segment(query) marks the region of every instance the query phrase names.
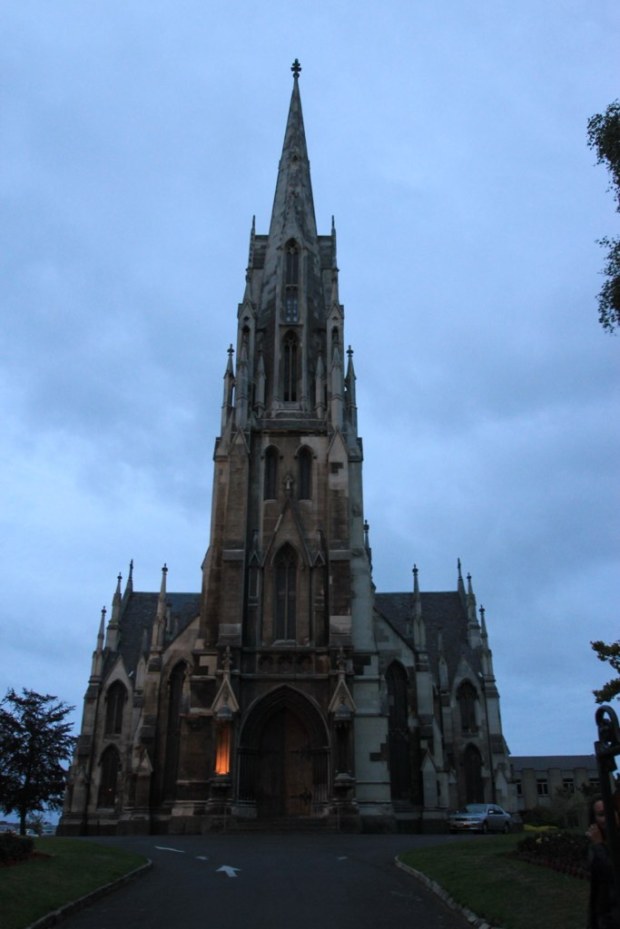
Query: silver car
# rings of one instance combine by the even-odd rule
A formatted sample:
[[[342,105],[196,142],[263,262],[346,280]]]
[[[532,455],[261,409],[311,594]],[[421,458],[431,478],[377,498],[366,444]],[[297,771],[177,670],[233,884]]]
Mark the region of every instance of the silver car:
[[[478,803],[469,803],[464,808],[449,815],[448,820],[448,826],[451,833],[466,832],[509,832],[512,824],[512,815],[496,804]]]

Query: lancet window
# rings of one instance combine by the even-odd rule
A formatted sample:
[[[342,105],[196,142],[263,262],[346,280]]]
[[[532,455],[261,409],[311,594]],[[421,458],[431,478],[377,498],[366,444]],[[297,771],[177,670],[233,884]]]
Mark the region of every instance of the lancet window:
[[[285,250],[285,277],[284,300],[284,320],[288,323],[294,323],[298,322],[299,316],[299,249],[295,240],[290,240],[287,244]]]
[[[283,350],[283,400],[286,402],[295,402],[297,398],[298,366],[298,362],[299,347],[297,338],[294,333],[290,332],[284,337]]]
[[[100,767],[101,771],[98,798],[98,807],[113,807],[116,803],[118,792],[118,785],[120,765],[120,757],[117,749],[113,746],[109,746],[103,753],[100,760]]]
[[[270,446],[265,453],[264,484],[264,499],[275,499],[277,495],[278,450],[274,447]]]
[[[476,708],[477,698],[477,692],[473,685],[466,680],[459,688],[457,695],[457,699],[460,711],[461,727],[463,733],[473,733],[478,731],[478,725]]]
[[[109,688],[106,695],[105,730],[105,734],[120,734],[122,731],[124,706],[127,698],[127,691],[123,684],[119,681],[115,681]]]
[[[312,453],[309,448],[303,447],[298,454],[298,495],[299,499],[311,499],[312,495]]]

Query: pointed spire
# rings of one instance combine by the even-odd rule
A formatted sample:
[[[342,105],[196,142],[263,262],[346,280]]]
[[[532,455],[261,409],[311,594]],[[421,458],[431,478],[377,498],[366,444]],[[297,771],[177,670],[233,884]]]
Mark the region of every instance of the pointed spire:
[[[132,558],[130,561],[127,581],[125,589],[125,596],[130,595],[133,591],[133,574],[134,562]]]
[[[102,606],[100,622],[97,639],[97,650],[100,651],[103,649],[105,627],[106,607]]]
[[[248,272],[253,266],[256,231],[256,218],[253,214],[251,228],[249,245],[248,262]]]
[[[225,371],[224,377],[223,398],[222,407],[221,428],[223,433],[234,403],[234,397],[233,399],[235,381],[232,356],[233,358],[234,350],[231,343],[228,349],[228,359]]]
[[[335,219],[332,214],[331,238],[332,236],[332,270],[336,272],[338,271],[337,262],[337,239],[335,223]]]
[[[412,571],[413,571],[414,583],[414,596],[419,598],[420,593],[419,586],[419,582],[418,578],[419,570],[417,567],[417,564],[414,564]]]
[[[296,234],[307,241],[316,238],[317,233],[308,157],[298,80],[301,67],[296,59],[292,67],[294,80],[277,181],[269,233],[270,237],[276,237],[286,232],[286,237]]]
[[[106,647],[115,652],[118,647],[120,618],[122,605],[121,588],[122,575],[119,572],[115,592],[113,597],[111,617],[106,630]]]
[[[457,591],[460,596],[462,604],[466,609],[466,598],[465,587],[463,579],[462,572],[461,559],[458,557],[457,562],[458,577],[457,584]]]
[[[167,604],[166,599],[167,595],[166,590],[168,567],[165,563],[162,568],[162,576],[160,590],[158,597],[157,607],[155,620],[152,631],[151,646],[151,651],[159,651],[164,643],[164,635],[166,622]]]
[[[363,528],[364,534],[364,545],[368,560],[371,571],[372,569],[372,549],[370,545],[369,534],[370,529],[368,521],[364,520]]]
[[[356,377],[353,362],[353,349],[349,346],[347,352],[348,359],[346,376],[345,377],[345,401],[347,413],[349,421],[356,431],[357,428],[356,385],[355,387]]]
[[[106,609],[104,605],[102,609],[95,650],[92,655],[91,676],[91,681],[100,679],[102,670],[102,663],[104,643]]]
[[[476,610],[476,598],[473,589],[471,573],[467,574],[467,585],[466,606],[468,621],[468,638],[469,644],[473,648],[482,646],[481,633]]]
[[[479,609],[480,619],[480,623],[482,631],[482,636],[484,640],[488,638],[486,626],[485,613],[485,608],[481,605]]]

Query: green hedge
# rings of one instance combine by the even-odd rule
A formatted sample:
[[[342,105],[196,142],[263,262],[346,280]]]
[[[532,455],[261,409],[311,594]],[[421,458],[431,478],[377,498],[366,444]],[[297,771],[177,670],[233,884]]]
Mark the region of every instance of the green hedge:
[[[6,863],[25,860],[32,855],[34,848],[34,840],[30,837],[24,836],[20,836],[15,833],[10,832],[8,833],[0,833],[0,863]]]

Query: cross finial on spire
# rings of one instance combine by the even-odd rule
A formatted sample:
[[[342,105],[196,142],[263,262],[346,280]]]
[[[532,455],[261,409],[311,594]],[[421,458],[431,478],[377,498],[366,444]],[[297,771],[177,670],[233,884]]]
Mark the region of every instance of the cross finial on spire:
[[[298,79],[302,68],[300,64],[298,59],[296,58],[293,63],[291,67],[291,71],[293,72],[294,78],[296,81]]]

